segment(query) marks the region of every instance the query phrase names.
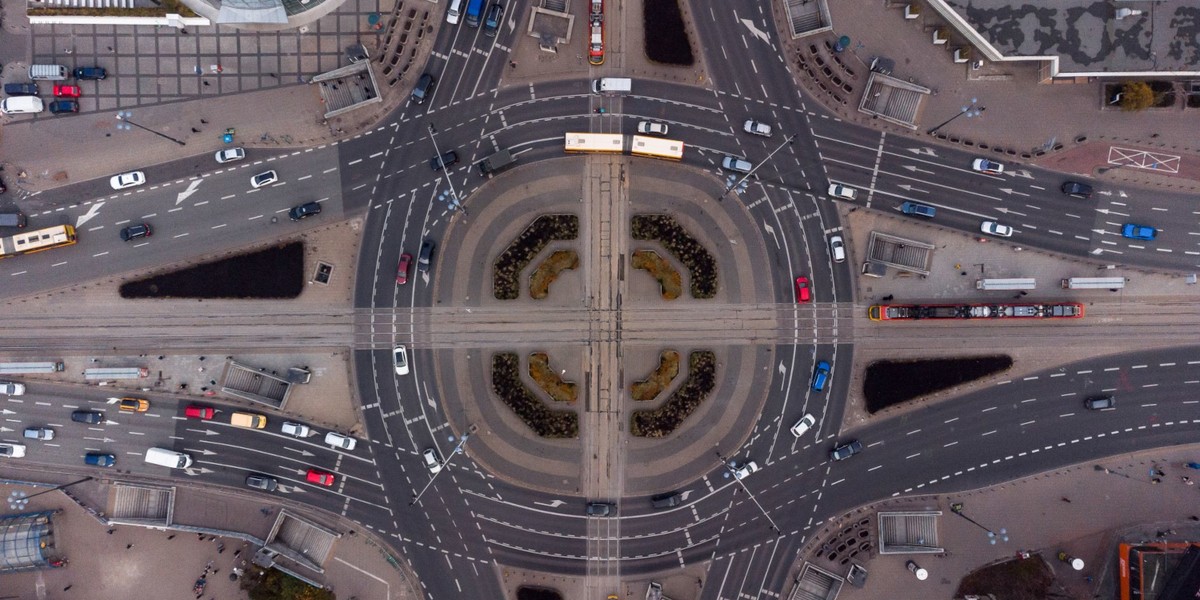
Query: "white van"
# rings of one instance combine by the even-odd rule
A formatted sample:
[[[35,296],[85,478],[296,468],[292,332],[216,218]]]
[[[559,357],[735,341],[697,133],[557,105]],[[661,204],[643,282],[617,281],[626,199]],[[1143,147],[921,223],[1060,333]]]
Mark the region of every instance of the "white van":
[[[628,78],[600,78],[592,81],[592,91],[597,94],[627,94],[631,93],[631,88],[632,80]]]
[[[446,20],[449,24],[455,25],[459,23],[461,16],[462,0],[452,0],[447,13]]]
[[[67,79],[69,72],[66,66],[59,65],[37,64],[30,66],[28,70],[29,78],[33,80],[48,80],[57,81]]]
[[[33,96],[11,96],[0,101],[0,111],[4,114],[26,114],[39,113],[44,110],[44,106],[43,102],[39,97]]]
[[[192,464],[192,458],[186,454],[162,448],[149,448],[146,453],[145,462],[156,465],[172,468],[189,468]]]

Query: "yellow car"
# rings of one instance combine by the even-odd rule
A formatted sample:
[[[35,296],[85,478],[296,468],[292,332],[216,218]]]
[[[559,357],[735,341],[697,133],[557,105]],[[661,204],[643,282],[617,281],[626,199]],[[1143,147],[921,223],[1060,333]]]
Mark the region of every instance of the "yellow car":
[[[120,399],[119,408],[121,412],[146,412],[150,405],[148,401],[140,398],[125,397]]]

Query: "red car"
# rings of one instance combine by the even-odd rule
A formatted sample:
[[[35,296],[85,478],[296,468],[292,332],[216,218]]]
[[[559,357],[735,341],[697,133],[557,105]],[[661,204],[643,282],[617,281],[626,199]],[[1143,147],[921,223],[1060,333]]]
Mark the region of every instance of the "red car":
[[[811,301],[811,294],[808,277],[801,276],[796,278],[795,282],[797,302],[802,303],[807,303]]]
[[[406,284],[408,277],[408,273],[412,259],[412,255],[408,253],[403,253],[400,258],[396,280],[397,284],[401,285]]]
[[[72,85],[53,85],[53,96],[67,98],[77,98],[81,96],[81,91],[80,87]]]
[[[306,481],[329,487],[335,483],[335,477],[333,474],[310,468],[307,473]]]
[[[215,413],[214,408],[197,405],[190,405],[185,408],[185,416],[190,419],[200,419],[205,420],[212,419]]]

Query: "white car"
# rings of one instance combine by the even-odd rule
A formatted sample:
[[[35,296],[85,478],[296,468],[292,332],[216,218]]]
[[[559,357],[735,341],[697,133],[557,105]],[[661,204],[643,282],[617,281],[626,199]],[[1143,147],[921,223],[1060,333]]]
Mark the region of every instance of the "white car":
[[[147,182],[142,171],[134,171],[113,176],[110,180],[110,186],[115,190],[121,190],[142,185]]]
[[[436,449],[431,447],[426,449],[422,454],[425,463],[428,469],[434,474],[440,472],[442,466]]]
[[[278,181],[277,171],[271,170],[252,177],[251,182],[252,188],[260,188],[274,183]]]
[[[404,345],[394,347],[393,355],[395,372],[398,375],[407,375],[409,372],[406,349]]]
[[[19,458],[26,456],[26,447],[24,444],[6,443],[0,443],[0,457]]]
[[[739,466],[733,462],[729,463],[730,468],[734,470],[734,475],[736,479],[740,480],[744,479],[753,473],[758,471],[759,469],[758,465],[753,460],[749,460]]]
[[[831,183],[828,189],[828,195],[836,199],[853,200],[857,199],[857,190],[853,188],[840,184],[835,183]]]
[[[32,427],[24,429],[23,437],[30,439],[42,440],[46,441],[53,440],[55,436],[54,430],[46,427]]]
[[[981,224],[981,231],[984,233],[1000,237],[1011,237],[1013,233],[1013,228],[1009,226],[1003,225],[993,221],[986,221]]]
[[[829,241],[831,256],[834,262],[839,263],[843,262],[846,258],[845,245],[841,236],[832,236]]]
[[[333,432],[326,433],[325,440],[324,438],[325,443],[334,447],[349,451],[354,450],[356,446],[356,439]]]
[[[744,159],[728,155],[723,158],[722,167],[728,170],[743,173],[750,173],[753,169],[753,164]]]
[[[743,127],[745,132],[764,137],[771,137],[772,133],[772,129],[769,125],[753,120],[746,120]]]
[[[311,432],[310,428],[306,425],[289,422],[284,422],[282,428],[282,433],[295,437],[300,438],[308,437]]]
[[[240,147],[236,147],[218,151],[215,155],[216,162],[223,164],[244,159],[246,157],[245,150]]]
[[[637,133],[664,136],[668,134],[668,127],[666,124],[652,121],[640,121],[637,127]]]
[[[973,170],[983,173],[993,175],[1002,175],[1004,171],[1004,165],[982,158],[978,158],[973,161],[972,166]]]
[[[0,381],[0,394],[12,396],[19,396],[24,394],[26,390],[25,385],[18,382]]]
[[[815,423],[815,417],[810,414],[806,414],[796,423],[791,428],[791,433],[798,438],[807,432]]]

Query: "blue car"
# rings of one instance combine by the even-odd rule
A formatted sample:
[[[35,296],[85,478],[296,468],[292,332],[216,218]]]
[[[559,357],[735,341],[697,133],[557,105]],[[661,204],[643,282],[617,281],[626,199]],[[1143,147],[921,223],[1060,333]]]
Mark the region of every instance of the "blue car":
[[[115,463],[115,456],[111,454],[95,453],[87,453],[85,456],[85,463],[89,465],[104,467],[112,467]]]
[[[1136,224],[1128,223],[1123,226],[1122,232],[1123,237],[1137,240],[1150,241],[1154,240],[1157,232],[1155,228]]]
[[[825,361],[821,361],[816,364],[812,378],[811,385],[811,389],[818,392],[823,391],[827,384],[830,374],[830,364]]]

